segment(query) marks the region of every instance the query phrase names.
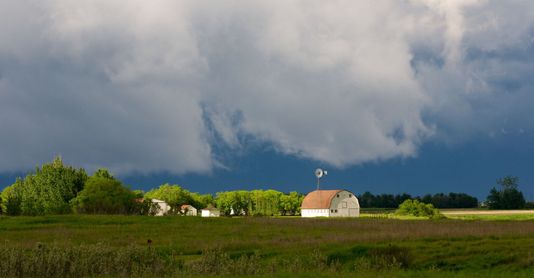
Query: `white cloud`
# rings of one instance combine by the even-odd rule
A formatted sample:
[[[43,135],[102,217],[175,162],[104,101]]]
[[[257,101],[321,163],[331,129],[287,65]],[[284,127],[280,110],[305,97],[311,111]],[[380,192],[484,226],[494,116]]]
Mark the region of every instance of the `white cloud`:
[[[226,1],[222,2],[186,1],[50,1],[8,1],[0,3],[0,130],[0,172],[26,169],[61,153],[70,163],[91,168],[104,165],[118,172],[207,172],[218,165],[216,147],[242,148],[242,136],[253,137],[273,145],[281,152],[321,161],[340,167],[371,161],[416,155],[419,146],[431,138],[452,141],[490,133],[495,118],[505,116],[517,119],[532,100],[527,72],[532,72],[532,4],[525,2],[415,0],[410,2],[390,1]],[[529,129],[534,124],[522,119],[522,126]],[[521,50],[526,59],[513,59]]]

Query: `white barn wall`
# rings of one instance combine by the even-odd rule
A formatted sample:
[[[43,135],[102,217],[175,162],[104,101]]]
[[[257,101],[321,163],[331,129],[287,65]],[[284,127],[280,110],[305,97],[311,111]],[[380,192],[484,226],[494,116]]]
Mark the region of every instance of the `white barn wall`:
[[[359,203],[356,197],[350,192],[344,190],[336,194],[340,197],[335,196],[332,200],[330,210],[330,216],[335,217],[359,217],[360,212],[360,208]]]
[[[330,213],[329,214],[329,209],[301,209],[301,216],[304,217],[329,217]]]

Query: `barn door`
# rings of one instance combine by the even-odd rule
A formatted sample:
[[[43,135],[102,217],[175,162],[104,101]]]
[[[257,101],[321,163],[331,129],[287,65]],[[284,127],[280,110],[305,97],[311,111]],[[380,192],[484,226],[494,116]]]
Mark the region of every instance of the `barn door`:
[[[349,216],[350,216],[354,217],[359,215],[359,209],[357,208],[349,208]]]

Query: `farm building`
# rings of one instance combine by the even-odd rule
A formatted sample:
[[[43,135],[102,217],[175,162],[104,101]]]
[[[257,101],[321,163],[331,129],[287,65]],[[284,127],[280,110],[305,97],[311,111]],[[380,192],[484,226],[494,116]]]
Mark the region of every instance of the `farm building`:
[[[306,195],[302,203],[301,212],[302,217],[359,217],[360,208],[358,200],[354,194],[346,190],[315,190]]]
[[[209,206],[201,210],[201,216],[204,217],[218,217],[220,216],[220,212],[219,209],[216,208],[211,205],[209,205]]]
[[[158,205],[158,207],[159,207],[157,211],[154,215],[157,216],[162,216],[167,214],[171,209],[171,208],[165,201],[156,199],[151,199],[151,202]]]
[[[188,216],[197,216],[197,209],[194,207],[190,205],[185,204],[181,206],[181,213]]]

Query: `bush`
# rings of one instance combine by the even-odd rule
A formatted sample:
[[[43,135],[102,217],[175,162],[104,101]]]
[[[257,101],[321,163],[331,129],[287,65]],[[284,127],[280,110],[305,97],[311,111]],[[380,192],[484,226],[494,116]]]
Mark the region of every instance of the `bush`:
[[[120,181],[116,180],[112,177],[107,177],[97,173],[88,179],[83,190],[79,194],[72,202],[74,209],[78,212],[92,214],[128,214],[136,212],[135,194],[130,190],[122,185]]]
[[[18,179],[13,185],[7,187],[2,191],[1,195],[2,201],[1,205],[2,213],[8,215],[21,215],[21,194],[22,180]]]
[[[409,199],[410,200],[405,200],[401,205],[400,203],[398,210],[395,212],[400,215],[409,215],[419,217],[428,217],[433,219],[442,218],[442,216],[438,209],[434,208],[433,204],[426,204],[421,202],[417,200],[413,200]]]

